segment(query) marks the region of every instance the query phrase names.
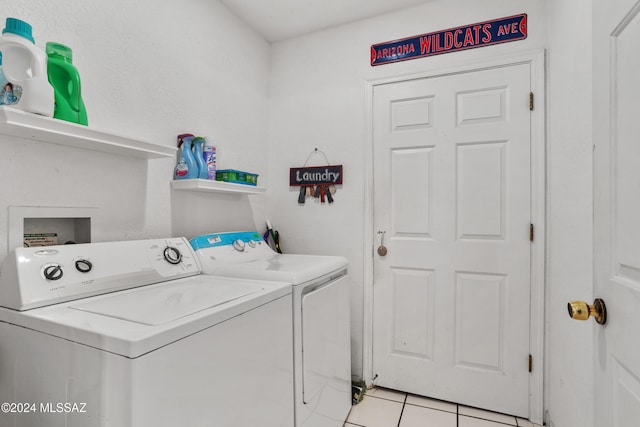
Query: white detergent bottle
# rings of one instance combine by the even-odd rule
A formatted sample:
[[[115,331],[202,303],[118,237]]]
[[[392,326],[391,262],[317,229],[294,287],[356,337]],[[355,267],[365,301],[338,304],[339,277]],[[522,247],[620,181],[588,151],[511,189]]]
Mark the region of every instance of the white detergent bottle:
[[[52,117],[54,110],[54,91],[48,80],[47,67],[47,56],[45,52],[36,46],[32,34],[32,26],[25,22],[14,18],[7,18],[5,27],[0,38],[0,51],[2,55],[2,68],[7,81],[0,90],[0,96],[3,104],[26,111],[46,116]]]

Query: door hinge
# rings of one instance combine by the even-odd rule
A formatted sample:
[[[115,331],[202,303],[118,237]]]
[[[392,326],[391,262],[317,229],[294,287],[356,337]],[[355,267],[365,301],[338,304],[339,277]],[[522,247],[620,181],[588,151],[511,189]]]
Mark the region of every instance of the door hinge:
[[[529,97],[529,107],[530,111],[533,111],[534,109],[534,96],[533,92],[530,92]]]
[[[533,242],[534,240],[534,225],[532,224],[530,224],[530,233],[529,238],[530,236],[530,241]]]
[[[528,360],[528,372],[530,373],[532,372],[533,364],[533,360],[532,355],[529,355]]]

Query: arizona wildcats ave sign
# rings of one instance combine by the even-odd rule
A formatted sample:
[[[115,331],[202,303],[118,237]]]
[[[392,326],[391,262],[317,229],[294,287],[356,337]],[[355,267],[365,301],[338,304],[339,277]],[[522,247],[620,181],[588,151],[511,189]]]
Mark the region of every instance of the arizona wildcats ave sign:
[[[526,39],[527,35],[527,14],[522,14],[464,26],[377,44],[371,46],[371,65],[374,66],[446,53]]]

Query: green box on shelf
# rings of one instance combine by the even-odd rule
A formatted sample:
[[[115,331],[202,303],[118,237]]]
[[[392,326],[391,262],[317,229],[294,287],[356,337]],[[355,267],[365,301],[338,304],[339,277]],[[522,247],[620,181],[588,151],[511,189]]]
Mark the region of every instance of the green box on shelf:
[[[230,169],[220,170],[216,171],[216,181],[221,181],[226,182],[257,186],[258,174],[254,174],[246,172]]]

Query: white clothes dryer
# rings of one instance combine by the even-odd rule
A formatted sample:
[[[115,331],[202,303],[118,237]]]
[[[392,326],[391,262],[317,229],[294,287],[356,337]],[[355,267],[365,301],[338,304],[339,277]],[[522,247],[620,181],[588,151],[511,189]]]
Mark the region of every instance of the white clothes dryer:
[[[0,426],[39,427],[75,426],[90,427],[190,427],[213,426],[237,427],[258,426],[293,427],[293,397],[291,285],[283,283],[203,276],[198,260],[185,238],[172,238],[17,249],[5,259],[0,280],[0,402],[5,402],[0,413]]]
[[[257,232],[231,232],[208,234],[189,240],[198,255],[204,273],[221,277],[230,277],[289,282],[293,285],[293,303],[295,410],[296,427],[341,427],[346,419],[351,408],[350,314],[349,291],[347,276],[348,259],[338,256],[325,256],[278,254],[271,249]]]

